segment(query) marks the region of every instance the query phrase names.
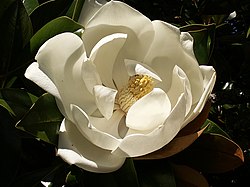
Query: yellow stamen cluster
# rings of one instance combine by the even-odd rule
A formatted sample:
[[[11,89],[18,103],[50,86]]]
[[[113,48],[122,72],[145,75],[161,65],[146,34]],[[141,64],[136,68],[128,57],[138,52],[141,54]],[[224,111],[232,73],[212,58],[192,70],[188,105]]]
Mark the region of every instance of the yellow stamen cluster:
[[[137,75],[139,74],[130,77],[127,85],[122,89],[118,92],[117,102],[122,110],[126,113],[127,113],[130,107],[138,100],[153,90],[153,85],[154,81],[153,81],[152,77],[151,77],[147,75]]]

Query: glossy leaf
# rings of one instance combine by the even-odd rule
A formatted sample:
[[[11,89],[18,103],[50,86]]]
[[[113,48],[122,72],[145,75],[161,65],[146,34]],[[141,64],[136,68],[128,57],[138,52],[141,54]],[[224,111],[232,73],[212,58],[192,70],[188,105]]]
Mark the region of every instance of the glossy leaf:
[[[39,4],[38,0],[24,0],[23,3],[25,7],[28,14],[30,15],[39,5]]]
[[[66,15],[76,21],[78,21],[78,19],[80,15],[82,9],[83,3],[84,5],[85,0],[74,0],[67,12]]]
[[[198,139],[187,149],[182,152],[174,157],[178,163],[184,163],[200,171],[208,173],[221,173],[229,171],[234,169],[242,165],[244,161],[243,153],[240,147],[236,143],[229,139],[221,135],[217,134],[213,134],[202,134],[199,139]]]
[[[15,123],[11,116],[7,110],[0,106],[0,125],[1,129],[0,134],[1,158],[0,161],[1,169],[1,173],[0,177],[1,181],[1,186],[10,186],[10,184],[14,179],[18,173],[19,167],[21,160],[21,143],[20,138],[18,135],[17,129],[14,127]]]
[[[11,114],[15,116],[17,120],[18,120],[26,114],[26,113],[32,105],[37,99],[37,97],[29,93],[22,89],[7,88],[5,89],[0,89],[0,105],[1,105],[8,110]]]
[[[247,33],[246,38],[248,38],[250,34],[250,28],[249,26]]]
[[[204,126],[209,126],[205,129],[204,133],[208,133],[219,134],[228,138],[231,139],[229,135],[224,131],[215,123],[212,121],[208,119],[207,119],[205,123],[204,122]]]
[[[210,59],[212,52],[214,44],[215,36],[215,24],[207,25],[202,25],[195,24],[191,25],[188,25],[181,28],[181,31],[187,31],[193,36],[194,40],[194,52],[199,64],[203,65],[207,65]]]
[[[34,32],[36,32],[41,28],[47,23],[58,17],[63,16],[65,16],[67,11],[71,5],[71,3],[74,1],[72,0],[50,0],[43,3],[35,9],[33,11],[31,15],[30,16],[33,26]]]
[[[209,185],[206,179],[199,171],[195,170],[190,167],[183,165],[177,165],[173,164],[172,166],[175,174],[176,182],[176,186],[179,187],[209,187]]]
[[[63,118],[60,112],[57,107],[55,100],[53,96],[49,94],[44,94],[39,98],[29,111],[24,117],[16,126],[18,128],[30,133],[38,138],[39,138],[44,141],[52,144],[57,145],[59,127]]]
[[[31,38],[30,43],[30,49],[32,54],[35,55],[38,50],[42,44],[50,38],[58,34],[65,32],[74,32],[82,28],[82,26],[76,22],[71,19],[67,17],[63,16],[64,17],[60,17],[53,20],[48,23],[43,27]]]
[[[175,179],[173,170],[171,166],[166,159],[161,159],[159,160],[150,160],[145,161],[141,160],[142,161],[137,161],[136,160],[135,165],[140,186],[141,187],[167,187],[176,187]]]
[[[26,186],[39,187],[43,187],[45,186],[41,184],[46,184],[46,181],[43,180],[48,176],[54,175],[57,172],[64,172],[64,167],[63,165],[59,165],[57,166],[53,166],[44,168],[40,168],[39,170],[30,171],[26,173],[23,174],[13,182],[12,186]],[[60,186],[62,186],[61,184]]]
[[[110,173],[95,173],[84,171],[75,173],[76,177],[81,183],[84,186],[98,187],[102,186],[115,187],[140,187],[137,178],[137,174],[135,169],[133,160],[130,158],[128,158],[120,169],[114,172]]]
[[[24,47],[29,41],[32,35],[32,26],[28,15],[24,7],[22,2],[18,0],[14,1],[10,1],[10,4],[5,1],[1,5],[1,10],[4,12],[1,12],[0,28],[1,32],[0,43],[1,43],[0,48],[1,53],[0,58],[0,87],[5,87],[5,83],[7,79],[14,71],[22,66],[24,62],[20,59],[24,55],[23,51]]]

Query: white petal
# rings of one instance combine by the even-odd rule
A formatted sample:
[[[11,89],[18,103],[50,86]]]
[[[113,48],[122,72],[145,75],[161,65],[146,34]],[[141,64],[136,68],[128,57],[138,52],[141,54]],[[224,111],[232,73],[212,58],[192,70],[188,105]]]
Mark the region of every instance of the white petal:
[[[96,146],[87,140],[78,130],[73,123],[67,120],[64,120],[61,125],[59,134],[58,155],[69,164],[74,164],[83,169],[92,172],[105,173],[114,171],[118,169],[124,164],[125,158],[112,155],[110,151],[102,149]]]
[[[102,84],[101,79],[96,69],[95,63],[94,65],[90,60],[86,60],[88,61],[83,62],[82,67],[82,78],[85,83],[86,86],[89,92],[93,94],[93,89],[95,85],[100,85]]]
[[[176,135],[180,130],[181,127],[184,120],[186,108],[184,107],[186,106],[184,94],[182,94],[179,99],[175,107],[171,112],[168,117],[165,121],[163,125],[160,126],[148,134],[133,134],[125,137],[117,150],[114,151],[113,154],[124,156],[124,155],[132,157],[141,156],[157,150],[161,148],[170,142]]]
[[[26,70],[25,73],[25,77],[30,80],[32,81],[48,92],[54,96],[59,99],[61,99],[60,95],[54,83],[50,80],[48,76],[39,69],[39,64],[37,62],[33,62]]]
[[[97,146],[101,148],[109,150],[113,150],[117,148],[119,145],[121,140],[107,133],[100,131],[94,127],[94,124],[92,125],[86,113],[79,108],[78,106],[74,105],[71,106],[72,109],[72,113],[75,125],[82,134],[82,136],[84,136],[91,142]],[[119,124],[119,122],[116,122],[116,124]]]
[[[125,65],[127,69],[129,76],[132,76],[137,74],[146,75],[147,75],[159,81],[161,81],[161,79],[156,73],[155,71],[154,73],[154,70],[145,64],[140,63],[134,60],[127,59],[123,60],[125,61]]]
[[[63,105],[67,114],[67,117],[71,118],[70,113],[70,104],[76,104],[83,108],[87,113],[91,113],[96,110],[96,107],[94,98],[88,91],[82,79],[82,72],[81,74],[82,67],[82,63],[87,60],[85,50],[81,39],[76,35],[72,33],[62,33],[48,40],[39,50],[35,58],[39,64],[39,68],[51,79],[57,88],[61,97]]]
[[[97,42],[102,38],[108,35],[115,33],[125,33],[130,34],[136,37],[130,38],[136,45],[135,46],[131,45],[129,51],[136,53],[139,49],[138,48],[138,44],[146,44],[148,45],[143,45],[144,47],[149,45],[151,41],[153,35],[153,30],[152,25],[150,20],[142,14],[133,8],[122,2],[116,1],[111,1],[102,6],[101,8],[91,19],[86,26],[85,34],[83,36],[86,45],[87,55],[89,52]],[[137,47],[136,52],[134,49]]]
[[[110,119],[113,113],[114,107],[115,99],[117,92],[118,91],[101,85],[97,85],[95,86],[94,87],[94,95],[96,99],[96,103],[98,108],[102,114],[106,119]]]
[[[180,95],[184,93],[184,94],[186,98],[186,110],[185,117],[189,112],[190,110],[192,105],[192,101],[191,86],[189,81],[185,73],[182,69],[177,66],[175,66],[173,70],[172,81],[171,87],[167,93],[168,96],[170,100],[172,107],[173,105],[174,107],[178,100]]]
[[[119,126],[120,122],[124,115],[124,114],[125,113],[120,110],[116,110],[113,114],[111,118],[109,119],[108,119],[101,117],[94,117],[90,116],[89,118],[90,122],[97,130],[111,135],[117,138],[117,139],[121,139],[119,132],[120,131]]]
[[[174,26],[164,22],[158,21],[152,21],[155,32],[155,36],[150,49],[148,53],[145,58],[144,62],[154,69],[161,78],[162,82],[159,86],[167,92],[171,85],[172,74],[173,68],[177,65],[184,71],[188,78],[190,82],[193,99],[192,98],[193,103],[198,102],[201,95],[203,91],[202,82],[202,75],[197,61],[192,50],[193,46],[193,41],[191,36],[187,33],[181,33],[178,28]]]
[[[110,1],[103,6],[92,18],[86,26],[86,29],[82,37],[84,41],[86,48],[87,54],[90,54],[91,49],[94,47],[97,42],[106,36],[115,33],[124,33],[128,35],[126,42],[123,47],[117,58],[113,68],[113,76],[116,85],[119,89],[126,84],[127,72],[125,71],[124,58],[131,59],[143,62],[142,61],[148,50],[154,36],[154,32],[151,21],[141,13],[129,6],[121,2],[115,1]]]
[[[127,127],[137,130],[151,130],[162,124],[168,116],[171,110],[171,104],[168,97],[164,91],[158,88],[154,88],[151,92],[143,97],[133,104],[129,110],[128,111],[126,118],[126,123]]]
[[[189,115],[185,121],[185,125],[187,124],[197,117],[200,112],[201,112],[209,97],[212,91],[215,84],[216,78],[216,73],[213,67],[209,66],[200,66],[201,71],[204,79],[203,81],[204,85],[204,90],[202,95],[199,101],[194,107],[193,112]]]
[[[92,62],[96,65],[96,68],[100,76],[101,80],[104,85],[108,87],[115,88],[112,77],[113,66],[120,51],[120,50],[123,46],[126,40],[127,36],[126,34],[118,33],[114,33],[116,34],[109,35],[103,38],[96,44],[92,50],[89,58],[90,58]]]
[[[105,0],[85,0],[79,17],[78,22],[79,23],[85,27],[85,26],[87,23],[98,10],[106,3],[108,2]]]

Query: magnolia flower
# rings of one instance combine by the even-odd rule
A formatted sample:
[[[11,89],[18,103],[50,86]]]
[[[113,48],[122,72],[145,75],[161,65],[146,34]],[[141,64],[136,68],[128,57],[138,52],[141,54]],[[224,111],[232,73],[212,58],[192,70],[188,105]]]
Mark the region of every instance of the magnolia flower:
[[[74,164],[86,170],[94,172],[111,172],[121,167],[127,157],[137,157],[151,153],[165,146],[175,137],[177,133],[198,115],[203,108],[215,84],[215,72],[212,66],[199,66],[193,51],[193,39],[189,33],[180,31],[177,27],[162,21],[152,21],[133,8],[121,2],[111,1],[103,5],[93,1],[86,1],[83,8],[84,16],[81,16],[79,21],[84,25],[85,30],[81,38],[72,33],[62,33],[50,39],[41,46],[35,58],[36,62],[32,63],[26,71],[25,76],[56,97],[58,107],[65,117],[60,128],[58,150],[58,155],[70,164]]]

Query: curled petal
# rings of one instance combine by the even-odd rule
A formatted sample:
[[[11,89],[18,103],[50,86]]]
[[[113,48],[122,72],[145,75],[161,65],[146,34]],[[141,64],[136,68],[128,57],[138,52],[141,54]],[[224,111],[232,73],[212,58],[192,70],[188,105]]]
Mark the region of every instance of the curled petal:
[[[124,112],[123,112],[120,110],[116,110],[113,114],[111,118],[109,119],[107,119],[103,117],[94,117],[90,116],[90,121],[96,129],[100,131],[111,135],[117,138],[117,139],[121,139],[120,134],[119,132],[121,127],[119,126],[120,122],[124,116]]]
[[[204,90],[202,95],[198,103],[194,106],[193,111],[185,120],[184,124],[182,125],[184,126],[190,122],[197,117],[200,112],[201,114],[201,112],[209,97],[213,89],[216,79],[216,73],[213,67],[209,66],[200,66],[200,69],[202,73],[203,77],[203,84]]]
[[[96,146],[87,140],[79,131],[72,122],[65,119],[62,123],[59,134],[58,155],[59,156],[68,163],[77,165],[79,167],[88,171],[95,172],[103,173],[110,172],[114,171],[120,168],[123,164],[125,160],[125,157],[119,157],[115,155],[111,154],[111,152],[107,150],[102,149]]]
[[[175,66],[173,70],[172,81],[171,86],[168,92],[167,93],[171,102],[172,106],[174,106],[177,102],[179,98],[179,96],[183,93],[185,93],[186,101],[186,115],[189,113],[192,105],[192,101],[191,86],[189,81],[185,73],[182,69],[177,66]]]
[[[100,8],[95,15],[89,21],[86,27],[85,33],[83,36],[84,41],[86,42],[87,49],[87,55],[96,43],[104,37],[111,34],[120,32],[129,34],[130,40],[134,45],[130,45],[129,51],[136,55],[145,55],[145,49],[148,50],[147,45],[148,47],[152,39],[153,34],[153,30],[151,22],[148,18],[136,10],[124,3],[117,1],[110,1]],[[136,59],[135,57],[130,59]],[[144,51],[144,53],[140,52]]]
[[[93,93],[93,89],[95,85],[100,85],[102,84],[101,79],[96,69],[95,63],[94,65],[90,60],[86,60],[88,61],[83,62],[82,67],[82,78],[88,90],[92,95]]]
[[[106,119],[110,119],[113,113],[114,107],[115,99],[117,92],[118,91],[101,85],[97,85],[95,86],[94,87],[94,95],[96,99],[96,103],[98,108],[103,115]]]
[[[113,82],[112,75],[113,67],[117,57],[126,40],[127,36],[128,35],[120,33],[116,33],[104,37],[97,43],[91,51],[90,57],[89,57],[91,61],[95,64],[97,72],[99,73],[102,83],[106,86],[111,88],[115,88],[115,86]]]
[[[95,128],[94,124],[92,125],[86,113],[79,108],[78,106],[74,105],[72,105],[71,108],[74,122],[79,131],[81,132],[82,136],[86,137],[88,140],[97,146],[103,149],[112,150],[116,149],[119,145],[121,140],[109,134],[102,131],[100,131],[96,128]],[[119,122],[120,121],[116,122],[118,124]]]
[[[26,70],[25,75],[26,78],[32,81],[48,92],[54,96],[58,99],[61,100],[61,98],[58,90],[55,85],[44,72],[39,69],[39,64],[37,62],[33,62]]]
[[[149,67],[145,64],[140,63],[134,60],[125,59],[124,62],[125,60],[125,65],[127,69],[129,76],[131,76],[136,75],[136,74],[147,75],[159,81],[161,81],[161,78]]]
[[[82,10],[79,17],[78,22],[85,27],[87,23],[98,10],[106,3],[108,2],[105,0],[85,0],[84,3]]]
[[[124,33],[128,35],[128,37],[115,62],[113,69],[112,75],[116,85],[118,89],[125,85],[128,77],[126,71],[123,70],[125,69],[124,60],[125,58],[130,59],[134,59],[142,62],[143,59],[148,50],[151,43],[154,35],[154,31],[150,20],[142,14],[136,10],[129,6],[121,2],[117,1],[110,1],[103,6],[88,23],[86,26],[86,30],[82,36],[86,47],[87,54],[89,54],[96,43],[106,36],[110,35],[114,33]],[[111,87],[110,85],[107,86]]]

